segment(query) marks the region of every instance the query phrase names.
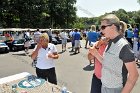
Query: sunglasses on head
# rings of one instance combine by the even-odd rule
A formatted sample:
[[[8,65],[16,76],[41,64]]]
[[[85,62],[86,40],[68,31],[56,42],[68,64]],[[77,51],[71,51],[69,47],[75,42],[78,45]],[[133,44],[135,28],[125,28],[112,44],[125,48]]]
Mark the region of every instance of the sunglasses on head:
[[[107,25],[103,25],[99,28],[102,30],[104,30],[106,27],[111,26],[113,25],[111,24]]]

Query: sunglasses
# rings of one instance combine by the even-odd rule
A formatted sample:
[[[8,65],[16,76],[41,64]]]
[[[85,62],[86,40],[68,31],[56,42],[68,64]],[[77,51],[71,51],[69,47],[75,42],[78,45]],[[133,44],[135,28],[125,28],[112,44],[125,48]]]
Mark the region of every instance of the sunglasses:
[[[106,27],[111,26],[113,25],[111,24],[107,25],[103,25],[99,28],[102,30],[106,29]]]

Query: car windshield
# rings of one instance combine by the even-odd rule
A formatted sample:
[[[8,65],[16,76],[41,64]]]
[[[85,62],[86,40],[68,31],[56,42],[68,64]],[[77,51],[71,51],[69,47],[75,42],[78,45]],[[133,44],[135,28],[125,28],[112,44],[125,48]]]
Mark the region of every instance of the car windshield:
[[[6,44],[4,43],[0,43],[0,46],[6,46]]]
[[[16,40],[15,39],[14,44],[23,44],[24,42],[24,40]]]

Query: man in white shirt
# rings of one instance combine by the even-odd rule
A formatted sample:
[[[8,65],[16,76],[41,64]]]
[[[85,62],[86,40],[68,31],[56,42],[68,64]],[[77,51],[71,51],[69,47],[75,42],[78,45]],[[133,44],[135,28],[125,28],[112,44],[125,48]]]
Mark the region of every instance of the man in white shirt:
[[[72,48],[70,52],[74,52],[74,43],[73,36],[74,30],[72,29],[69,34],[71,41]]]
[[[62,52],[66,51],[67,38],[68,38],[66,31],[65,30],[61,32],[60,35],[60,36],[62,40]]]
[[[50,83],[57,84],[57,81],[55,69],[54,59],[58,59],[59,55],[58,56],[57,50],[54,44],[49,43],[49,37],[47,33],[44,33],[39,36],[39,41],[37,45],[33,51],[32,56],[31,54],[31,58],[34,60],[37,56],[36,72],[36,73],[39,78],[42,78],[46,80],[47,82],[47,79]]]
[[[38,28],[34,34],[34,41],[37,43],[39,40],[39,36],[42,34],[39,30]]]
[[[24,37],[25,39],[24,46],[26,55],[27,54],[30,52],[28,52],[30,45],[31,47],[30,40],[30,30],[28,29],[25,33]]]
[[[52,43],[52,29],[50,28],[48,32],[47,31],[49,38],[49,43]]]

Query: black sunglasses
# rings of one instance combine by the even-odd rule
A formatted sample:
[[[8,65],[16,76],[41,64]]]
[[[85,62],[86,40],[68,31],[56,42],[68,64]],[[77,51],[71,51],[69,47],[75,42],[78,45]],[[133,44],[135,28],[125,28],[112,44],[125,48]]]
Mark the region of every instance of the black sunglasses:
[[[107,25],[103,25],[99,28],[102,30],[104,30],[106,27],[111,26],[113,25],[111,24]]]

